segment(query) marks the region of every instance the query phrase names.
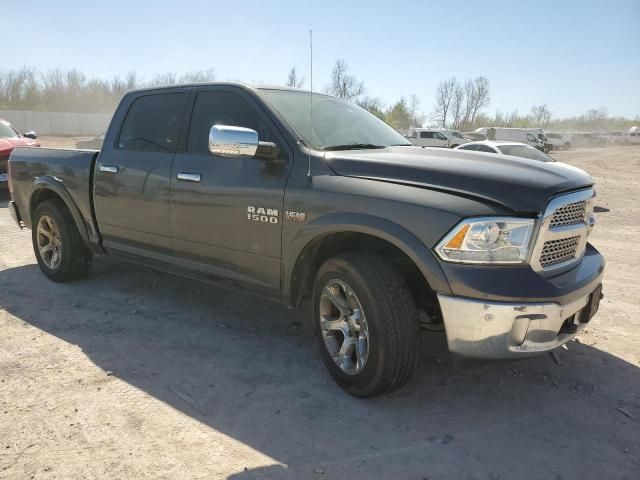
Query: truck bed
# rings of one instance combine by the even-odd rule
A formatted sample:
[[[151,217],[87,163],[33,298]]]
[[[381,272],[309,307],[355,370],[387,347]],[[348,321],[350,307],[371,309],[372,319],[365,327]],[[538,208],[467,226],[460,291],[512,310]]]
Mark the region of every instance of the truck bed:
[[[9,167],[12,185],[13,197],[23,222],[27,227],[31,229],[31,217],[30,206],[32,197],[37,194],[40,187],[45,184],[55,186],[55,191],[67,201],[71,201],[77,210],[74,214],[79,214],[84,225],[89,240],[97,239],[98,232],[93,213],[93,204],[91,187],[94,168],[99,151],[95,150],[69,150],[38,148],[18,148],[13,151],[9,159]]]

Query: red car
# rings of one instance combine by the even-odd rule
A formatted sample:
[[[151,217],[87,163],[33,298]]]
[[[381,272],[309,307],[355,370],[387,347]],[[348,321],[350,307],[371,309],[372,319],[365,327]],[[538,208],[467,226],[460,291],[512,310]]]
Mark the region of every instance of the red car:
[[[40,143],[36,141],[37,135],[32,131],[21,134],[8,122],[0,119],[0,190],[7,189],[7,172],[8,158],[14,148],[22,146],[39,147]]]

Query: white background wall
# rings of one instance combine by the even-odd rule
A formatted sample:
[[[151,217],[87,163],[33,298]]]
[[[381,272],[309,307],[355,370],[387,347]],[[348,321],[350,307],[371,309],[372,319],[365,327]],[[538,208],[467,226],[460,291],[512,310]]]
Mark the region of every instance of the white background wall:
[[[10,122],[14,127],[23,132],[33,130],[39,135],[64,135],[85,136],[98,135],[106,131],[112,115],[108,114],[98,114],[55,112],[25,111],[14,111],[0,110],[0,118]]]

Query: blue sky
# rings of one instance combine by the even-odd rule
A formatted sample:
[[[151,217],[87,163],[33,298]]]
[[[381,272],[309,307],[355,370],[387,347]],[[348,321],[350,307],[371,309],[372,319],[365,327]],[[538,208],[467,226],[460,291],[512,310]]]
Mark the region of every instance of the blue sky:
[[[555,117],[581,114],[588,109],[606,106],[612,115],[640,116],[640,1],[488,1],[339,1],[303,0],[297,1],[133,0],[87,1],[71,0],[59,1],[20,1],[11,8],[0,11],[4,47],[0,69],[18,68],[24,65],[45,70],[56,67],[80,69],[91,76],[108,77],[135,69],[143,79],[168,70],[178,72],[214,68],[218,78],[284,84],[289,67],[295,64],[303,76],[309,78],[308,29],[314,29],[314,90],[326,86],[335,58],[345,59],[352,74],[365,81],[367,95],[380,97],[387,105],[402,95],[418,94],[425,112],[432,110],[437,82],[453,74],[460,79],[484,75],[490,79],[492,100],[488,112],[518,110],[525,114],[533,104],[547,103]]]

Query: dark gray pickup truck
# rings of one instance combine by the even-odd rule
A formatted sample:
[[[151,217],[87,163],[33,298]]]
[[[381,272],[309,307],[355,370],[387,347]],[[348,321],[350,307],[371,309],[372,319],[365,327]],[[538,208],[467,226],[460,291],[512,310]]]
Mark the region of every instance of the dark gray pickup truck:
[[[594,182],[588,174],[572,166],[485,154],[414,147],[389,126],[353,104],[333,97],[295,90],[217,83],[129,91],[118,106],[100,152],[83,150],[18,149],[9,161],[10,210],[18,224],[31,229],[36,258],[45,275],[56,282],[76,279],[87,272],[93,254],[115,256],[182,275],[255,293],[297,307],[311,303],[311,317],[325,365],[337,382],[351,394],[370,397],[404,385],[418,361],[420,329],[445,331],[450,352],[478,358],[512,358],[548,351],[570,340],[597,313],[605,260],[587,240],[593,225]]]

